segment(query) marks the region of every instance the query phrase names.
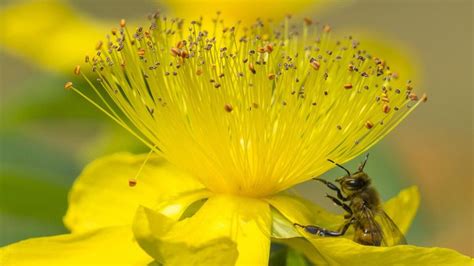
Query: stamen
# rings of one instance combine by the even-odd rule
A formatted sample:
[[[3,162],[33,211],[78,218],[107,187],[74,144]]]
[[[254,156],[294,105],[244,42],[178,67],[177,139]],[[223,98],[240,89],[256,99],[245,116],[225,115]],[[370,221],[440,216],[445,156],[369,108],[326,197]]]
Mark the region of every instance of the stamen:
[[[141,165],[139,169],[134,178],[129,179],[128,183],[130,187],[134,187],[138,184],[137,183],[138,178],[143,170],[144,167],[150,158],[152,153],[154,152],[154,149],[151,149],[149,153],[147,155],[144,161]],[[154,148],[156,148],[155,146]]]
[[[143,142],[151,149],[176,165],[185,168],[211,190],[263,195],[280,191],[319,174],[331,167],[325,160],[331,158],[342,163],[364,151],[391,130],[421,102],[426,101],[427,97],[418,98],[412,83],[399,80],[403,75],[391,69],[389,63],[365,50],[364,43],[350,36],[334,40],[329,24],[322,27],[308,18],[293,25],[289,17],[279,26],[259,21],[243,30],[237,25],[226,25],[217,18],[208,28],[202,20],[185,24],[183,20],[152,15],[150,27],[140,27],[131,33],[122,18],[119,30],[114,30],[106,42],[99,42],[93,56],[85,58],[85,62],[96,76],[90,81],[77,65],[73,73],[83,76],[91,88],[90,93],[100,100],[95,103],[86,91],[75,89],[70,81],[63,87],[75,91]],[[136,185],[136,177],[129,184]]]

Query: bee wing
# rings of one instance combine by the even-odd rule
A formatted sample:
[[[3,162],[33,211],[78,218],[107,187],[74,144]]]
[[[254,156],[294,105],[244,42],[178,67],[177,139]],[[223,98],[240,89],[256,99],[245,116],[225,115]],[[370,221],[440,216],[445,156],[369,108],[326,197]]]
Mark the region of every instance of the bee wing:
[[[376,222],[379,224],[382,231],[383,237],[383,244],[386,246],[400,245],[407,244],[407,242],[403,234],[398,227],[388,215],[382,210],[380,210],[376,215]]]
[[[386,245],[385,241],[384,240],[384,234],[381,226],[376,220],[376,218],[377,214],[375,213],[368,207],[364,204],[364,208],[363,206],[362,211],[360,214],[365,223],[364,225],[365,229],[365,234],[369,235],[370,238],[369,243],[380,243],[380,239],[382,243],[382,245]]]

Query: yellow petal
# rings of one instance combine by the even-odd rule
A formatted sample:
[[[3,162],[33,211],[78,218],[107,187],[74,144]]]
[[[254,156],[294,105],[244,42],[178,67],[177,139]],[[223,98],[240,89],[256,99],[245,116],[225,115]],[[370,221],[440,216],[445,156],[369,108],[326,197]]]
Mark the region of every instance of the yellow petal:
[[[208,198],[212,195],[208,190],[204,189],[198,189],[200,190],[195,190],[183,193],[179,195],[168,200],[162,201],[158,206],[158,212],[172,219],[177,220],[179,219],[190,205],[202,199]]]
[[[244,0],[190,0],[166,0],[164,3],[172,14],[182,17],[196,19],[202,16],[208,19],[216,17],[216,11],[222,11],[221,17],[225,18],[229,23],[233,23],[239,20],[247,22],[252,22],[258,18],[265,18],[280,19],[289,14],[295,15],[304,10],[310,9],[319,11],[324,7],[329,5],[334,1],[322,0],[264,0],[260,1]]]
[[[154,260],[143,251],[133,239],[133,235],[130,227],[115,227],[111,228],[105,228],[91,232],[30,239],[13,244],[0,249],[0,265],[9,266],[23,266],[39,265],[58,266],[109,265],[147,265]]]
[[[66,226],[74,232],[85,231],[107,226],[131,224],[138,206],[142,205],[155,208],[161,201],[172,198],[180,194],[196,190],[200,191],[202,187],[197,181],[160,158],[151,158],[146,164],[138,178],[136,186],[130,187],[128,183],[129,179],[134,178],[145,159],[145,155],[136,155],[121,153],[99,159],[88,165],[76,181],[69,195],[69,208],[64,219]]]
[[[232,264],[236,258],[236,265],[268,265],[270,242],[269,236],[271,219],[269,205],[262,200],[225,195],[215,195],[208,200],[195,215],[182,221],[176,222],[156,212],[143,208],[138,212],[134,226],[135,235],[138,241],[147,252],[158,260],[167,264],[173,263],[177,265],[188,260],[196,264],[203,265],[228,263]],[[173,253],[179,247],[180,252]],[[232,243],[236,243],[234,249]],[[201,251],[203,253],[195,253]]]
[[[82,62],[85,54],[93,49],[93,45],[105,34],[106,28],[79,15],[78,11],[74,10],[61,2],[56,0],[50,0],[48,1],[25,1],[20,4],[13,4],[0,11],[0,21],[2,21],[2,32],[0,35],[0,44],[11,52],[24,57],[29,61],[35,62],[52,70],[58,70],[72,72],[73,66]]]
[[[145,207],[141,207],[137,212],[136,219],[134,226],[134,232],[135,236],[142,248],[159,262],[169,265],[182,265],[186,264],[193,265],[233,265],[237,258],[238,254],[236,244],[228,238],[218,238],[198,246],[189,246],[182,242],[177,242],[163,241],[162,238],[172,226],[177,222],[159,213]]]
[[[360,245],[348,239],[340,238],[314,238],[309,241],[319,250],[320,254],[323,254],[326,260],[319,264],[324,265],[396,265],[472,265],[471,259],[453,250],[442,248],[427,248],[408,245],[401,245],[390,247],[377,247]]]
[[[297,196],[286,194],[279,194],[267,199],[267,201],[286,218],[291,226],[295,223],[306,225],[312,224],[313,225],[318,225],[322,227],[331,227],[335,224],[341,224],[344,219],[342,216],[336,215],[328,212],[322,208],[307,200]]]
[[[410,226],[419,206],[420,200],[419,189],[415,186],[413,186],[403,190],[396,196],[388,201],[384,205],[384,209],[385,211],[398,227],[402,233],[406,233]]]

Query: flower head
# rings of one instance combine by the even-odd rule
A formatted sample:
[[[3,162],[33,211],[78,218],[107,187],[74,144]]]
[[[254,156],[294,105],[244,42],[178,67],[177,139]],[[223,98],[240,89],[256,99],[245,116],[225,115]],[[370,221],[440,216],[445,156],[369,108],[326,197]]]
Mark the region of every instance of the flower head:
[[[414,92],[410,81],[403,81],[384,60],[368,52],[351,36],[334,40],[330,26],[314,24],[309,19],[295,24],[289,19],[280,25],[259,21],[247,28],[239,24],[227,26],[217,19],[208,27],[202,20],[186,23],[180,19],[170,19],[156,14],[150,17],[152,26],[131,32],[122,19],[119,30],[113,30],[107,41],[98,43],[96,55],[85,58],[97,75],[102,88],[92,87],[102,100],[101,109],[169,161],[189,172],[212,192],[257,197],[272,195],[320,174],[333,167],[328,158],[342,163],[358,155],[383,137],[426,97],[418,98]],[[72,89],[86,97],[80,89]]]

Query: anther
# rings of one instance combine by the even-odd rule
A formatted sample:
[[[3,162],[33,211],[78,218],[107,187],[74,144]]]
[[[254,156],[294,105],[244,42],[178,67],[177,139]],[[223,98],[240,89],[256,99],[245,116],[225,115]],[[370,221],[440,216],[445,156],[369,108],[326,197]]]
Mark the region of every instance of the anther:
[[[320,66],[320,64],[317,60],[313,59],[311,59],[310,62],[311,66],[316,70],[319,70]]]
[[[423,94],[421,98],[421,99],[423,102],[427,102],[428,98],[426,94]]]
[[[181,53],[181,51],[177,48],[173,47],[172,49],[171,47],[171,54],[176,57],[177,55],[178,57]]]
[[[267,44],[265,47],[265,51],[269,53],[271,53],[273,50],[273,46],[271,44]]]
[[[233,111],[233,108],[231,104],[225,104],[224,106],[224,110],[229,113]]]
[[[268,79],[270,80],[274,80],[276,76],[275,74],[271,73],[269,74],[268,75]]]
[[[370,120],[366,121],[365,126],[368,130],[369,129],[373,128],[374,124],[370,121],[368,121]]]
[[[346,83],[348,84],[344,84],[344,88],[346,89],[350,89],[354,87],[353,86],[351,83]]]
[[[409,95],[409,98],[414,101],[417,101],[419,99],[417,95],[415,93],[411,92]]]
[[[69,90],[72,88],[73,84],[73,83],[69,81],[65,83],[64,88],[64,89]]]
[[[250,71],[254,74],[256,74],[256,71],[254,66],[253,63],[249,63],[249,65],[248,66]]]
[[[120,22],[120,27],[124,28],[126,26],[126,22],[125,19],[121,19]]]
[[[329,33],[331,31],[331,27],[329,25],[325,25],[323,26],[323,30],[325,33]]]
[[[80,65],[77,65],[74,69],[74,74],[79,75],[80,73]]]
[[[96,50],[100,50],[102,48],[103,42],[101,41],[99,41],[96,46],[95,48]]]
[[[137,180],[135,179],[129,179],[128,183],[129,187],[135,187],[137,183]]]
[[[382,110],[384,113],[388,113],[391,109],[389,105],[388,104],[384,104],[382,108]]]
[[[180,56],[180,57],[184,59],[189,57],[189,53],[187,51],[183,50],[182,49]]]
[[[178,49],[181,49],[185,46],[186,42],[185,40],[181,40],[183,41],[179,41],[176,46]]]

